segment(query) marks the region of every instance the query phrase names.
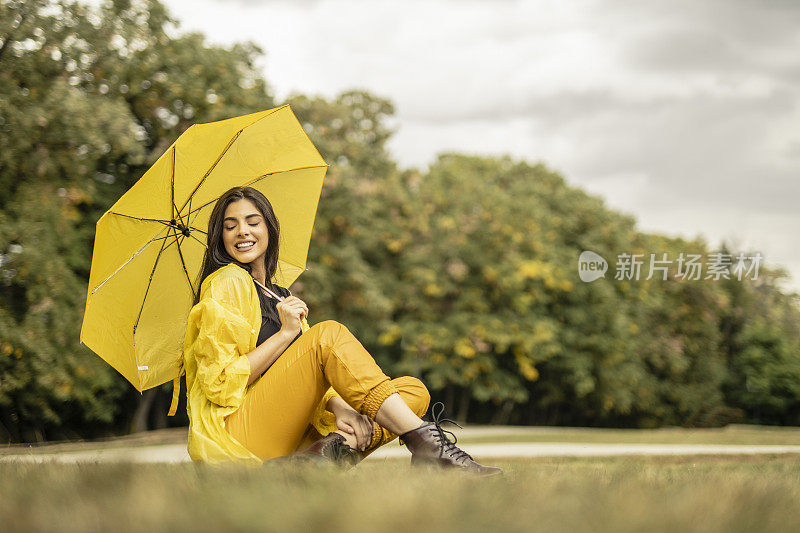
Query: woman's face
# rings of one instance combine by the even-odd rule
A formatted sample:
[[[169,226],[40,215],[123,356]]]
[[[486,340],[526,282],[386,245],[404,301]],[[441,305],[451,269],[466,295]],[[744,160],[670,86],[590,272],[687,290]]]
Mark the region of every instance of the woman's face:
[[[268,245],[268,231],[266,222],[260,212],[249,199],[241,199],[229,204],[225,211],[223,222],[222,237],[225,248],[229,255],[241,263],[250,263],[258,259],[262,259],[266,252]]]

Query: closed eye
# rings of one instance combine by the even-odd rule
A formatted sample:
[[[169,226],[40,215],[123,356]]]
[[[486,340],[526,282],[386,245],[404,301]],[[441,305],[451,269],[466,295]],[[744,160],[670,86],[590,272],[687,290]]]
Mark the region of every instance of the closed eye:
[[[237,226],[232,226],[230,227],[225,227],[226,230],[230,231],[235,229],[236,227]],[[259,223],[250,223],[249,226],[254,227],[259,226]]]

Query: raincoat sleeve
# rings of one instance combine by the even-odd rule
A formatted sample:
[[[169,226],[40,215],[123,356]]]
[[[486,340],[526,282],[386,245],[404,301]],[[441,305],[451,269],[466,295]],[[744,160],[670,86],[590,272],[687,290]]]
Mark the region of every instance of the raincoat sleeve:
[[[192,345],[197,364],[197,378],[203,392],[209,401],[224,407],[238,407],[242,404],[251,370],[247,355],[252,332],[251,326],[243,314],[247,297],[246,288],[234,278],[224,278],[219,280],[215,279],[196,306],[190,312],[189,323],[197,328],[197,334]]]

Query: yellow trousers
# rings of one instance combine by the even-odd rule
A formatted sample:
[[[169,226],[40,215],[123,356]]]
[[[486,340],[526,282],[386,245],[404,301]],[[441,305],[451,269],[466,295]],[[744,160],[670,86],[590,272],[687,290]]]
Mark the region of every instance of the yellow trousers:
[[[310,418],[325,393],[331,386],[351,407],[374,420],[381,403],[392,393],[397,392],[418,416],[423,417],[431,400],[428,390],[417,378],[407,376],[391,379],[385,375],[366,349],[345,326],[335,321],[325,321],[313,326],[294,341],[248,391],[240,408],[226,418],[226,428],[233,438],[263,460],[288,455],[307,446],[322,437],[310,423]],[[372,441],[365,455],[398,436],[376,423]]]

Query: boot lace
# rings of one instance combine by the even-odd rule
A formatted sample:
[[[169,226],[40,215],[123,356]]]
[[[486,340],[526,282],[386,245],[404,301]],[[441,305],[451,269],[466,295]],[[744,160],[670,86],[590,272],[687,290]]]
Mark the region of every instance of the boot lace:
[[[342,440],[337,440],[332,443],[328,449],[330,459],[339,465],[347,464],[354,465],[357,461],[356,451],[354,450]]]
[[[436,402],[431,409],[433,426],[428,429],[432,432],[440,445],[439,457],[441,458],[445,451],[450,452],[455,461],[461,460],[462,462],[467,459],[475,461],[469,454],[456,446],[457,438],[453,432],[443,429],[440,424],[447,422],[454,424],[462,429],[464,428],[456,422],[447,418],[442,418],[444,410],[444,404],[441,402]],[[452,436],[452,440],[448,439],[448,435]]]

